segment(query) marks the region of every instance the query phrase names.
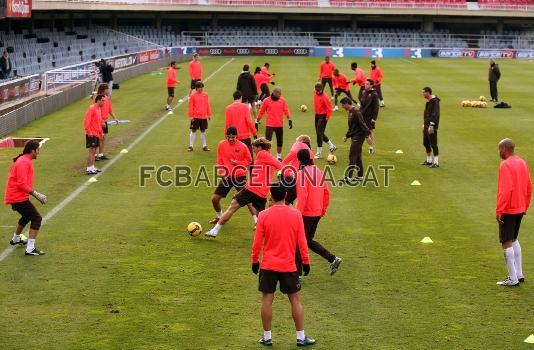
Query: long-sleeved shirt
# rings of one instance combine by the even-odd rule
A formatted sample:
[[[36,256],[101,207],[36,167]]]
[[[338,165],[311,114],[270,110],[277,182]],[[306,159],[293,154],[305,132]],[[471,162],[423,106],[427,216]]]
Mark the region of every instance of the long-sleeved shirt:
[[[11,204],[23,202],[29,199],[29,194],[33,188],[34,172],[32,158],[32,154],[24,154],[17,159],[11,166],[9,172],[5,189],[4,204]]]
[[[309,264],[310,261],[302,216],[298,210],[285,205],[274,205],[259,213],[252,248],[251,260],[253,264],[259,261],[259,256],[263,246],[263,253],[260,267],[264,270],[270,270],[278,272],[296,272],[295,257],[297,246],[300,252],[302,260],[304,264]]]
[[[188,114],[190,119],[210,119],[212,114],[208,95],[204,92],[200,92],[194,91],[191,95],[189,99],[189,105]]]
[[[369,124],[370,120],[376,120],[378,116],[379,110],[379,100],[378,95],[375,89],[371,89],[369,90],[364,90],[361,95],[361,103],[360,112],[361,112],[365,122]]]
[[[502,161],[499,167],[498,183],[496,207],[496,215],[509,214],[515,214],[526,213],[530,204],[532,193],[532,185],[528,166],[526,162],[518,156],[513,155]]]
[[[362,87],[365,86],[366,79],[367,79],[363,70],[359,68],[356,68],[354,72],[355,72],[355,78],[351,82],[356,83],[360,86]]]
[[[283,173],[284,177],[296,177],[296,173],[300,167],[300,162],[297,157],[298,152],[302,149],[306,149],[309,150],[310,158],[314,163],[314,156],[313,152],[308,145],[300,141],[296,141],[292,146],[288,154],[282,161],[283,169]]]
[[[196,61],[194,60],[189,63],[189,73],[191,80],[201,80],[202,74],[202,66],[200,61]]]
[[[273,97],[267,97],[262,103],[257,119],[258,121],[262,118],[264,114],[267,114],[266,126],[271,127],[283,127],[283,117],[285,116],[289,119],[290,114],[286,100],[282,96],[276,101],[271,98]]]
[[[381,69],[382,68],[376,67],[373,69],[372,67],[370,70],[370,77],[374,82],[375,85],[379,85],[383,79],[383,73]]]
[[[325,181],[324,174],[321,169],[314,165],[309,165],[298,171],[296,181],[297,203],[297,209],[301,212],[303,216],[310,217],[316,217],[325,215],[330,202],[330,192],[327,181]]]
[[[238,77],[236,89],[241,92],[243,98],[249,99],[253,98],[257,95],[258,89],[255,78],[247,71],[243,71]]]
[[[326,115],[326,120],[329,120],[331,116],[332,112],[332,104],[329,96],[323,92],[324,93],[318,94],[316,90],[315,89],[313,93],[314,103],[314,107],[315,115]]]
[[[250,138],[250,135],[256,136],[257,132],[255,127],[252,121],[250,114],[249,106],[246,104],[238,101],[234,101],[234,102],[226,107],[225,112],[225,130],[230,126],[236,127],[238,131],[238,139],[241,140],[245,139]]]
[[[101,118],[103,122],[107,121],[108,120],[111,113],[113,113],[111,100],[108,96],[104,96],[103,98],[104,102],[101,108]]]
[[[501,75],[500,69],[497,63],[489,67],[488,80],[493,82],[497,82],[500,79]]]
[[[177,77],[176,79],[177,74],[175,69],[171,67],[169,67],[167,71],[167,79],[166,81],[167,87],[172,87],[172,88],[176,87],[177,81]]]
[[[348,114],[348,130],[345,136],[347,139],[356,140],[360,138],[365,138],[369,136],[370,132],[364,121],[361,112],[357,108],[353,107]]]
[[[432,96],[427,101],[425,105],[424,116],[424,126],[427,127],[432,126],[437,130],[439,126],[440,114],[440,99],[436,96]]]
[[[319,77],[322,78],[332,78],[334,69],[335,69],[335,65],[331,62],[329,62],[323,61],[320,67],[320,72]]]
[[[348,78],[343,74],[340,73],[338,76],[333,75],[333,84],[335,89],[339,89],[344,91],[348,91],[350,89],[349,84]]]
[[[257,154],[251,173],[249,183],[245,186],[246,189],[262,198],[266,198],[269,191],[270,190],[271,180],[276,171],[282,169],[282,164],[266,150],[260,150]]]
[[[246,145],[240,141],[237,140],[233,145],[227,140],[223,140],[219,142],[217,150],[217,156],[218,174],[225,177],[237,178],[238,177],[246,176],[248,167],[252,162],[252,158]]]
[[[261,73],[254,74],[255,83],[256,83],[257,92],[260,93],[261,91],[261,86],[270,82],[272,79],[271,77],[267,76],[260,72]]]
[[[89,106],[85,114],[84,123],[84,130],[86,135],[95,136],[102,136],[103,134],[102,126],[101,107],[96,103],[94,103],[90,106]]]

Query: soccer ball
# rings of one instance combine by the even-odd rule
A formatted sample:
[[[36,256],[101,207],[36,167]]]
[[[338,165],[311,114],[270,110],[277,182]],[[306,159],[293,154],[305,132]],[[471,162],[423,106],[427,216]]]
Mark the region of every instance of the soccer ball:
[[[329,154],[326,159],[326,160],[329,165],[333,165],[336,164],[337,161],[337,157],[333,154]]]
[[[487,102],[483,101],[481,103],[481,108],[487,108]]]
[[[480,108],[481,106],[481,102],[479,101],[472,101],[472,106],[476,108]]]
[[[465,100],[461,102],[462,107],[467,107],[469,102],[470,101]]]
[[[308,109],[309,108],[305,105],[301,105],[300,108],[301,112],[306,112]]]
[[[195,237],[201,234],[202,232],[202,226],[197,222],[191,222],[187,227],[187,232],[193,237]]]
[[[479,99],[480,101],[485,102],[487,101],[486,97],[484,96],[480,96]]]

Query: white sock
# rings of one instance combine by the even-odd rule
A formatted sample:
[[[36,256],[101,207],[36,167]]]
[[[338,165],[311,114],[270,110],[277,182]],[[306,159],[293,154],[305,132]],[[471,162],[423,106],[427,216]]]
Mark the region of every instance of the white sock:
[[[328,144],[330,148],[336,147],[335,146],[331,140],[330,141],[329,139]]]
[[[434,164],[439,164],[439,156],[434,156]]]
[[[193,146],[195,142],[196,137],[196,133],[195,133],[191,131],[190,134],[190,147],[194,147]]]
[[[105,155],[103,153],[99,153],[97,156],[97,157],[101,157]]]
[[[281,153],[277,153],[277,158],[281,159],[282,158],[282,154]]]
[[[374,148],[374,146],[370,145],[368,148],[371,150],[375,149]]]
[[[304,340],[305,338],[305,334],[304,330],[300,330],[302,331],[296,331],[296,334],[297,340]]]
[[[206,147],[207,145],[206,137],[206,133],[204,132],[205,133],[201,133],[201,137],[202,147]]]
[[[315,153],[321,155],[322,153],[322,147],[317,147],[317,152]]]
[[[219,219],[221,217],[223,213],[221,212],[223,211],[216,211],[216,215]]]
[[[90,167],[86,167],[86,171],[91,171],[92,170],[92,166],[88,166]]]
[[[28,241],[26,249],[27,252],[30,252],[34,250],[35,240],[36,239],[28,239]]]
[[[426,159],[427,163],[432,163],[432,156],[427,156],[427,161]]]
[[[263,339],[266,340],[270,340],[272,337],[271,331],[270,330],[268,331],[264,331]]]
[[[252,216],[255,224],[257,224],[257,219],[258,221],[257,215],[253,214]]]
[[[20,235],[17,235],[15,232],[12,239],[13,242],[19,242],[20,240]]]
[[[218,234],[223,226],[224,225],[222,225],[219,223],[218,222],[212,230],[216,233]]]
[[[515,266],[515,258],[514,249],[511,247],[504,249],[504,253],[505,261],[507,266],[509,278],[513,281],[517,281],[518,279],[517,278]]]
[[[167,109],[171,107],[170,106],[168,103],[166,106]]]
[[[516,274],[518,278],[524,278],[522,270],[522,256],[521,247],[518,240],[517,240],[513,242],[512,247],[514,252],[515,264]]]

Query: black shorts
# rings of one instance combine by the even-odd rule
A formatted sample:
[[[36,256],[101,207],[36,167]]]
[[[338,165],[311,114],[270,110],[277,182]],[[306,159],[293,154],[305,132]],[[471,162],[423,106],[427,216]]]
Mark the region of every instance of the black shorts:
[[[200,81],[201,81],[201,79],[197,79],[195,80],[191,80],[191,82],[190,86],[191,90],[194,90],[195,88],[196,83]]]
[[[42,218],[41,216],[33,204],[29,200],[25,200],[27,201],[12,204],[12,210],[18,212],[21,216],[21,217],[18,223],[20,226],[25,227],[29,221],[31,222],[30,227],[31,229],[38,230],[40,229]]]
[[[515,241],[518,237],[521,221],[524,213],[520,214],[503,214],[501,218],[504,224],[499,224],[499,238],[501,244],[507,241]]]
[[[102,125],[102,129],[104,134],[108,134],[108,126],[107,122],[104,122]]]
[[[259,196],[245,188],[241,189],[233,198],[237,201],[240,206],[242,207],[250,203],[258,212],[264,210],[266,205],[267,199]]]
[[[242,189],[246,184],[246,176],[239,176],[241,177],[234,178],[230,178],[226,177],[222,178],[221,179],[217,187],[214,192],[214,194],[218,195],[224,198],[226,198],[227,194],[229,193],[231,189],[235,187],[237,191],[241,191]]]
[[[247,139],[242,139],[238,140],[240,141],[246,145],[252,157],[253,157],[252,143],[250,138],[245,138]]]
[[[173,87],[168,87],[168,96],[170,97],[174,97],[174,92],[175,88]]]
[[[96,136],[94,136],[86,135],[86,148],[97,148],[99,145],[99,138]]]
[[[376,123],[377,122],[373,123],[371,118],[365,118],[365,123],[368,128],[368,129],[373,130],[375,129],[375,125]]]
[[[203,119],[195,118],[191,120],[190,125],[190,129],[194,132],[196,132],[199,128],[203,133],[208,127],[208,121],[207,119]]]
[[[266,270],[260,269],[259,274],[259,283],[258,290],[263,293],[270,294],[275,293],[278,281],[280,284],[280,291],[285,294],[291,294],[296,293],[301,290],[301,285],[299,279],[297,271],[293,272],[279,272],[270,270]]]
[[[248,103],[252,104],[256,102],[256,96],[251,96],[253,97],[247,96],[242,96],[242,101],[243,103],[247,103],[248,105]]]
[[[266,126],[265,132],[265,136],[269,141],[273,141],[272,140],[273,133],[276,133],[277,147],[282,147],[283,145],[283,127],[272,127]]]

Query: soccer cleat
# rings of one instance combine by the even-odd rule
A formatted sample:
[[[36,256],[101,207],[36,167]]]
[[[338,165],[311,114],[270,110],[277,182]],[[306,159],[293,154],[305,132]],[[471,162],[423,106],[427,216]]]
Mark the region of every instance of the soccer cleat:
[[[281,162],[284,160],[280,157],[279,157],[276,159],[280,162]]]
[[[273,339],[263,339],[263,338],[259,340],[258,343],[262,345],[268,346],[272,346],[273,345],[272,340]]]
[[[32,255],[34,256],[45,255],[44,251],[39,250],[38,248],[34,248],[31,252],[25,251],[25,255]]]
[[[100,173],[103,171],[95,167],[94,169],[93,167],[93,171],[95,171],[96,173]]]
[[[518,280],[520,283],[524,283],[525,281],[524,277],[520,277],[522,278],[518,278]]]
[[[517,280],[514,281],[509,278],[511,277],[508,277],[502,281],[497,282],[496,284],[498,285],[510,287],[519,286],[520,282]]]
[[[338,111],[339,110],[338,106],[334,106],[333,111]]]
[[[207,146],[203,146],[203,151],[210,151],[209,147]]]
[[[349,185],[353,183],[353,180],[351,178],[347,177],[344,177],[338,181],[339,185],[341,185],[345,184]]]
[[[385,103],[384,100],[381,100],[380,103],[380,107],[385,107]]]
[[[99,173],[95,170],[86,170],[86,175],[94,175]]]
[[[335,257],[334,261],[330,264],[330,275],[334,275],[337,271],[342,261],[342,259],[338,257]]]
[[[95,161],[100,161],[101,159],[97,156],[95,156]]]
[[[219,220],[219,217],[215,217],[215,218],[209,221],[209,224],[217,224]]]
[[[207,237],[213,238],[217,237],[218,233],[216,232],[213,229],[208,231],[205,233],[206,238]]]
[[[166,110],[169,111],[173,110],[172,109],[170,106],[166,106]]]
[[[439,164],[438,163],[434,163],[430,165],[429,168],[439,168]]]
[[[368,151],[370,155],[374,154],[374,148],[372,147],[371,146],[368,150]]]
[[[316,153],[314,157],[316,159],[321,159],[322,158],[322,154],[320,153]]]
[[[333,154],[337,149],[337,148],[334,144],[333,146],[329,148],[330,153]]]
[[[12,240],[10,240],[10,245],[26,245],[28,241],[27,239],[23,238],[25,236],[21,235],[20,234],[19,240],[15,242],[12,238]]]
[[[103,156],[98,156],[98,157],[94,159],[96,160],[100,160],[98,161],[103,160],[109,160],[109,158],[105,155],[101,155]]]
[[[302,347],[307,346],[314,345],[316,341],[315,340],[310,338],[307,336],[306,335],[304,339],[297,339],[297,345],[298,347]]]
[[[189,146],[187,150],[189,151],[187,152],[193,152],[193,147],[191,146]]]
[[[424,166],[429,166],[433,164],[432,162],[425,161],[420,164]]]

